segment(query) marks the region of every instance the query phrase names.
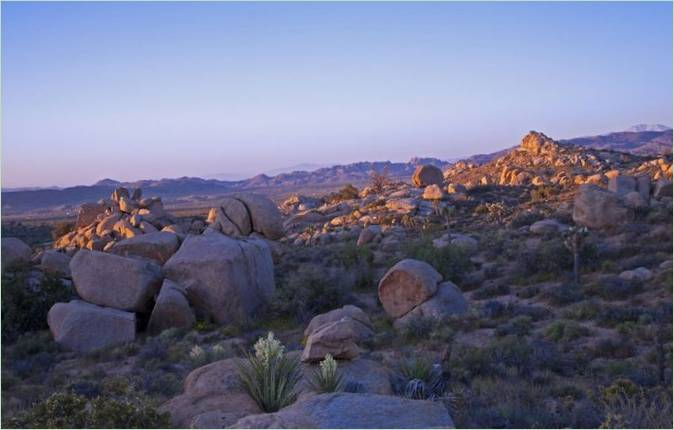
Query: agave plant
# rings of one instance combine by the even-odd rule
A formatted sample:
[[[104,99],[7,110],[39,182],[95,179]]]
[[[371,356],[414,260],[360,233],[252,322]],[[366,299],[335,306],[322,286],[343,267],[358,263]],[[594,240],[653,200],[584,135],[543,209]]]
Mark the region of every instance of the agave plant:
[[[255,354],[247,354],[246,359],[238,362],[239,378],[243,388],[264,412],[275,412],[282,408],[291,404],[297,399],[298,393],[296,388],[301,376],[299,361],[288,357],[284,352],[284,348],[280,341],[274,338],[273,332],[269,332],[267,337],[260,338],[254,346]]]
[[[341,391],[343,387],[343,380],[342,376],[338,371],[338,365],[331,354],[326,354],[324,360],[321,361],[320,365],[320,369],[316,371],[309,381],[311,388],[318,393],[325,393]]]

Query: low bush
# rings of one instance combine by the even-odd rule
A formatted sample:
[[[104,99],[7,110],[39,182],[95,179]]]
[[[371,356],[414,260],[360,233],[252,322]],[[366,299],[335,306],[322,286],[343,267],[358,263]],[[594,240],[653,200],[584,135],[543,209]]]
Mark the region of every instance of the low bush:
[[[561,306],[577,302],[583,299],[584,297],[582,289],[578,285],[571,283],[567,284],[563,284],[551,287],[546,290],[542,293],[542,298],[552,305]]]
[[[495,334],[502,337],[507,335],[526,336],[530,333],[532,326],[532,317],[525,315],[521,315],[512,319],[507,323],[500,326],[496,328]]]
[[[78,394],[58,392],[43,401],[38,403],[28,410],[19,414],[15,417],[9,419],[4,426],[12,428],[167,428],[169,424],[168,414],[159,414],[147,400],[141,397],[123,398],[111,398],[97,397],[92,400]]]
[[[10,274],[3,274],[1,293],[2,321],[2,344],[15,341],[21,334],[31,331],[47,329],[47,314],[50,308],[57,302],[67,302],[73,297],[74,293],[72,288],[64,285],[58,278],[46,275],[43,281],[35,288],[28,285],[28,272],[24,270]]]
[[[450,244],[447,246],[439,249],[434,246],[429,238],[424,238],[407,244],[403,248],[403,253],[405,257],[424,261],[431,265],[442,275],[444,280],[449,280],[456,283],[460,283],[466,273],[472,269],[472,264],[468,256],[459,248]]]
[[[578,320],[589,320],[597,317],[601,311],[602,307],[600,303],[596,300],[585,300],[580,302],[572,304],[565,308],[562,312],[562,316],[567,319]]]
[[[559,320],[548,325],[543,332],[545,337],[556,342],[569,342],[578,339],[578,338],[587,336],[591,333],[588,328],[581,325],[574,321]]]
[[[482,287],[473,292],[472,298],[476,300],[482,300],[491,298],[510,294],[510,286],[503,284],[493,284]]]
[[[642,289],[640,285],[623,279],[618,276],[607,276],[595,283],[588,285],[583,288],[585,294],[598,296],[606,300],[623,300],[639,293]]]
[[[279,315],[292,317],[303,322],[316,315],[350,303],[354,282],[353,275],[343,269],[335,268],[328,268],[315,264],[307,264],[299,267],[280,280],[277,286],[276,296],[271,305],[271,311]]]

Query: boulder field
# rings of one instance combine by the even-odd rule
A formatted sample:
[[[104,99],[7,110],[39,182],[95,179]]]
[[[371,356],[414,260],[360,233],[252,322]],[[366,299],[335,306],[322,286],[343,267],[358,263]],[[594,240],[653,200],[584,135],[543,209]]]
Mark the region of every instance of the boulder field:
[[[223,216],[209,217],[209,226],[198,233],[183,234],[178,226],[168,225],[159,232],[158,228],[172,218],[164,212],[159,199],[142,199],[139,189],[130,195],[125,188],[114,190],[109,201],[83,205],[78,216],[78,229],[57,240],[54,249],[43,252],[40,258],[43,269],[71,277],[80,300],[55,304],[49,312],[48,323],[55,341],[81,353],[134,340],[137,330],[144,330],[155,334],[172,327],[190,329],[198,317],[221,324],[245,321],[275,293],[272,255],[268,240],[284,234],[280,213],[272,202],[262,196],[246,195],[225,199],[219,207],[211,209],[211,213],[224,213],[241,223],[242,229],[223,228]],[[10,265],[31,259],[30,248],[15,240],[3,240],[3,255],[6,247]],[[105,238],[107,244],[103,247],[86,246],[92,241]],[[119,227],[120,223],[129,223],[132,234],[127,235]],[[144,221],[157,228],[140,227]],[[87,243],[82,238],[92,237]],[[238,210],[240,218],[233,217]]]

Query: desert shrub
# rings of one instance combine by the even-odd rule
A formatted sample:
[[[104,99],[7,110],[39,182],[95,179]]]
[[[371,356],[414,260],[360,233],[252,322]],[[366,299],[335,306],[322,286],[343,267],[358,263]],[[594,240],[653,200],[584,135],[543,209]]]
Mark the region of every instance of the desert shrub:
[[[578,285],[571,283],[567,284],[563,284],[549,288],[542,293],[542,298],[552,305],[561,306],[577,302],[583,299],[583,291]]]
[[[372,267],[374,255],[369,247],[363,246],[357,246],[355,241],[349,241],[342,246],[337,252],[338,261],[347,271],[351,273],[354,278],[354,288],[361,289],[369,287],[374,284],[374,274]]]
[[[0,236],[5,237],[15,237],[23,241],[30,246],[41,244],[50,241],[51,237],[52,226],[46,223],[39,224],[18,222],[13,221],[7,222],[2,221],[1,232]]]
[[[61,237],[71,232],[75,229],[75,223],[71,222],[59,222],[55,224],[53,229],[51,233],[52,239],[55,241]]]
[[[344,383],[342,376],[338,370],[338,365],[331,354],[326,354],[325,358],[320,363],[320,367],[312,376],[309,381],[309,384],[314,391],[318,393],[325,393],[334,392],[342,390]]]
[[[533,188],[530,192],[531,201],[538,202],[544,201],[552,197],[558,193],[553,186],[544,185],[542,186],[537,186]]]
[[[510,289],[508,285],[502,284],[494,284],[490,285],[487,285],[476,290],[473,294],[472,298],[478,300],[482,300],[491,298],[510,294]]]
[[[532,317],[525,315],[521,315],[512,319],[508,322],[498,327],[495,332],[497,336],[515,335],[518,336],[526,336],[530,333],[532,326]]]
[[[402,327],[401,332],[407,341],[415,341],[427,339],[437,324],[435,319],[431,317],[415,317],[417,318],[412,318]]]
[[[382,193],[385,189],[391,182],[389,175],[388,167],[385,166],[381,172],[374,170],[370,173],[370,177],[371,181],[370,185],[375,193]]]
[[[660,388],[649,390],[618,387],[613,394],[604,397],[603,401],[604,411],[604,419],[599,428],[672,428],[672,395],[671,388],[667,390]]]
[[[284,354],[284,347],[281,342],[275,339],[273,333],[269,332],[267,338],[260,338],[254,346],[255,354],[247,354],[246,359],[238,362],[238,373],[243,388],[264,412],[275,412],[284,407],[289,405],[295,401],[298,395],[296,387],[301,378],[300,363]]]
[[[520,288],[517,289],[516,293],[515,293],[517,297],[522,298],[530,298],[534,297],[540,293],[540,287],[534,285],[532,286],[528,286]]]
[[[54,303],[69,301],[73,294],[72,288],[64,285],[58,278],[46,275],[43,282],[35,288],[30,287],[27,282],[28,273],[23,271],[13,273],[11,277],[7,274],[3,275],[1,292],[2,320],[2,344],[16,340],[19,335],[26,332],[47,329],[47,313]]]
[[[527,212],[522,212],[513,217],[513,218],[510,222],[510,227],[515,228],[519,228],[525,226],[530,225],[542,219],[544,217],[540,213],[531,211],[525,211]]]
[[[468,256],[459,248],[450,244],[447,246],[439,249],[434,247],[430,238],[424,238],[404,245],[403,250],[403,254],[408,258],[424,261],[434,267],[438,272],[442,274],[443,279],[459,283],[467,272],[472,269],[472,264]]]
[[[595,357],[624,359],[635,355],[636,349],[632,341],[625,338],[620,339],[612,338],[605,338],[597,342],[592,351]]]
[[[311,263],[299,267],[279,282],[275,298],[271,304],[272,311],[279,315],[293,317],[302,322],[317,314],[342,306],[350,302],[353,285],[353,275],[343,269],[335,268],[327,268]]]
[[[395,394],[404,397],[414,399],[422,399],[437,398],[444,395],[445,387],[440,370],[433,365],[432,362],[422,358],[414,357],[416,358],[401,360],[396,366],[396,370],[391,380],[392,387]]]
[[[142,387],[144,391],[150,394],[157,394],[169,397],[180,393],[182,389],[182,378],[177,374],[160,370],[154,370],[156,371],[144,372],[142,375]]]
[[[570,305],[562,311],[562,316],[567,319],[578,320],[589,320],[595,318],[600,312],[602,308],[601,304],[595,300],[585,300],[580,302],[576,303]]]
[[[44,401],[38,403],[28,410],[8,420],[7,426],[14,428],[167,428],[169,424],[168,414],[159,414],[147,400],[141,397],[129,398],[110,398],[98,397],[91,399],[76,394],[59,392],[52,395]]]
[[[49,332],[44,331],[36,333],[27,333],[20,336],[15,343],[8,354],[11,358],[10,366],[16,375],[22,378],[31,377],[29,376],[39,377],[55,363],[56,355],[60,349],[58,345],[53,341]]]
[[[599,325],[606,327],[614,327],[622,323],[629,322],[637,322],[643,318],[652,318],[653,313],[646,308],[637,306],[604,306],[599,314],[597,318]]]
[[[547,280],[555,278],[564,273],[570,273],[573,268],[573,257],[564,244],[562,240],[556,238],[542,242],[534,249],[523,248],[517,257],[517,264],[515,268],[515,272],[516,276],[523,280],[532,277],[536,280]],[[580,267],[581,271],[591,269],[598,265],[597,250],[596,246],[589,242],[585,242],[580,249]]]
[[[573,321],[559,320],[548,325],[543,332],[545,337],[556,342],[569,342],[584,336],[588,336],[590,333],[589,329]]]
[[[355,199],[359,197],[359,193],[357,189],[351,184],[347,184],[338,191],[330,194],[326,199],[329,203],[335,203],[346,200],[350,200]]]
[[[623,279],[618,276],[607,276],[595,283],[590,284],[583,288],[585,293],[591,295],[596,295],[606,300],[622,300],[637,294],[641,291],[641,286]]]

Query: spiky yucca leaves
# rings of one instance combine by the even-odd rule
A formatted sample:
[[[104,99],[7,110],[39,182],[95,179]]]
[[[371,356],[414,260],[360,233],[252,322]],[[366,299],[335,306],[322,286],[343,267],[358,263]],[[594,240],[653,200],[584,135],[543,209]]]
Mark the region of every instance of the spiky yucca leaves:
[[[244,389],[264,412],[275,412],[282,408],[291,404],[297,399],[298,393],[296,387],[301,377],[299,361],[291,359],[284,353],[284,348],[280,341],[274,338],[273,332],[269,332],[267,338],[260,338],[254,346],[255,354],[248,354],[245,360],[238,362],[238,368],[240,381]]]
[[[394,391],[397,395],[412,399],[434,399],[441,398],[444,394],[446,388],[444,382],[441,377],[441,372],[430,362],[423,359],[416,358],[411,360],[405,360],[398,364],[396,373],[393,378],[392,383]]]
[[[320,369],[315,372],[309,383],[312,389],[318,393],[326,393],[340,391],[343,389],[343,380],[342,376],[338,371],[338,365],[331,354],[327,354],[320,364]]]

